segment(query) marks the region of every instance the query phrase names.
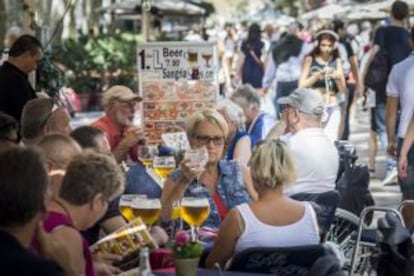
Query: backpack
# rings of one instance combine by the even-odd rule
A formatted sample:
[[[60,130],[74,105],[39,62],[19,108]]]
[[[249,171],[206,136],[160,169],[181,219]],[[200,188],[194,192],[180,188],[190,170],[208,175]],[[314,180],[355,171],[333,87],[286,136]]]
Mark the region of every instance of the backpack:
[[[380,49],[375,55],[372,61],[367,70],[367,74],[366,74],[364,82],[365,82],[365,86],[373,90],[380,96],[386,96],[386,86],[389,74],[391,70],[391,64],[390,57],[388,53],[385,49]]]
[[[366,207],[376,205],[372,196],[369,190],[369,170],[367,165],[356,164],[357,157],[355,151],[347,154],[341,151],[339,147],[341,157],[337,183],[336,184],[336,188],[339,192],[341,196],[339,201],[338,208],[346,210],[358,216],[361,214],[362,210]],[[366,216],[365,223],[370,224],[372,220],[372,213]]]

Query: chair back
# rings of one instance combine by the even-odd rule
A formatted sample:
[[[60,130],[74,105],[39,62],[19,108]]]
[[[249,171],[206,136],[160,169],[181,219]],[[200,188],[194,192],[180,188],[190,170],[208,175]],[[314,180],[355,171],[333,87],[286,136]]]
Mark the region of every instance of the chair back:
[[[301,201],[307,201],[311,202],[315,210],[319,226],[320,232],[322,237],[322,241],[324,241],[325,237],[329,230],[334,218],[337,207],[339,202],[340,196],[339,191],[335,190],[330,191],[318,194],[304,193],[299,193],[291,196],[291,198]]]
[[[301,275],[308,275],[311,268],[318,258],[325,256],[334,254],[330,247],[324,244],[318,244],[316,245],[312,245],[293,247],[282,247],[284,248],[271,247],[267,248],[263,247],[256,247],[247,249],[237,254],[233,259],[229,269],[231,271],[265,273],[269,273],[280,276]]]

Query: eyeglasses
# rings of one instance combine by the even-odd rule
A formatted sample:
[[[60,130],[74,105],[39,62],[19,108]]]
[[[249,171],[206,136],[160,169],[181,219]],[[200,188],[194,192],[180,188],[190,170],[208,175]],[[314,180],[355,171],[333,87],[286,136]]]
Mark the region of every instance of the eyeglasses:
[[[202,145],[206,145],[210,143],[211,142],[213,142],[214,145],[223,145],[225,141],[225,138],[221,136],[209,137],[211,136],[197,136],[195,137],[198,143]]]

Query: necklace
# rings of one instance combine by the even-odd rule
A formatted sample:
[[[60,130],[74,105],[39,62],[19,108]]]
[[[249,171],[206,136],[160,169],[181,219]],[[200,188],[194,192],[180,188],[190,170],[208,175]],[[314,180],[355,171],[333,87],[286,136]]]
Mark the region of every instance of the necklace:
[[[72,224],[73,222],[73,221],[69,211],[65,205],[61,202],[55,199],[52,199],[52,201],[56,203],[64,212],[65,214],[69,219]]]

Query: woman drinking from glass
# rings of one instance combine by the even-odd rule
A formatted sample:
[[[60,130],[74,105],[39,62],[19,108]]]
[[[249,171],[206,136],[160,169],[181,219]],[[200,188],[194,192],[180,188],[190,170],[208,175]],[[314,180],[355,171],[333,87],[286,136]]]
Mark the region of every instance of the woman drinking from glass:
[[[196,165],[186,158],[180,163],[180,167],[168,176],[161,197],[164,218],[170,218],[172,203],[177,200],[181,200],[184,197],[200,197],[208,199],[211,211],[204,225],[211,227],[219,227],[222,220],[229,210],[235,206],[242,203],[249,202],[250,198],[244,186],[242,170],[236,161],[230,160],[222,160],[224,146],[228,133],[228,126],[224,118],[218,111],[212,109],[208,109],[203,111],[195,113],[188,119],[186,129],[190,144],[192,149],[197,149],[205,147],[208,154],[208,160],[206,166]],[[199,185],[203,186],[200,192]]]

